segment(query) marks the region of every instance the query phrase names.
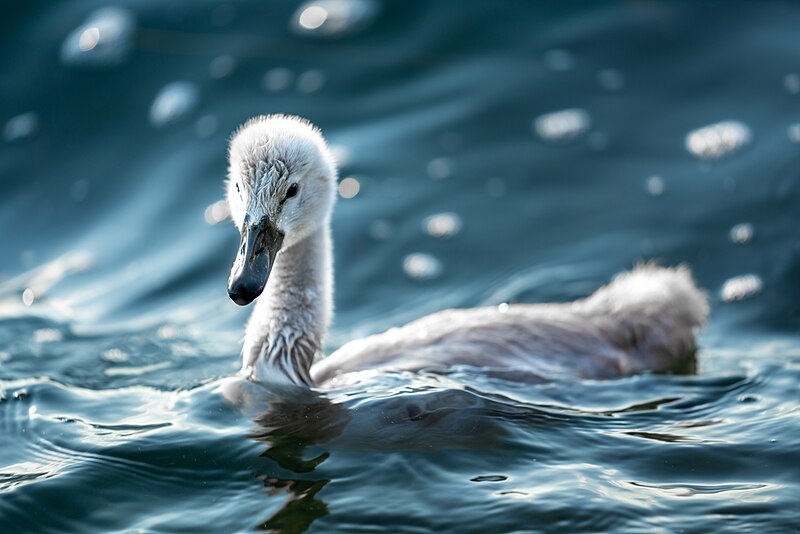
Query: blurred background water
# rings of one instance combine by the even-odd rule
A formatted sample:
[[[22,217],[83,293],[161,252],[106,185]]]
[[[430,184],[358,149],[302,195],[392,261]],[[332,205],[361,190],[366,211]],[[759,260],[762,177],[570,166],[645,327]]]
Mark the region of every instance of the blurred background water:
[[[0,21],[0,230],[0,531],[188,531],[370,532],[633,531],[796,531],[800,526],[800,305],[800,6],[787,2],[514,2],[315,0],[311,2],[100,1],[7,3]],[[227,142],[232,131],[249,116],[275,112],[303,115],[322,127],[337,154],[342,181],[334,222],[337,313],[328,348],[446,307],[582,298],[639,259],[689,264],[712,301],[710,324],[701,334],[697,376],[639,376],[620,380],[523,386],[457,369],[446,375],[388,375],[338,390],[299,397],[253,390],[253,407],[231,408],[218,395],[220,380],[236,372],[245,310],[230,302],[224,286],[239,238],[221,201]]]

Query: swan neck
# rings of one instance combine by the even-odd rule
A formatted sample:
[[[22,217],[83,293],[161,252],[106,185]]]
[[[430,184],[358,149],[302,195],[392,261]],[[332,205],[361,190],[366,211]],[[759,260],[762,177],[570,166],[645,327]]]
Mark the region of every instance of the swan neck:
[[[332,313],[332,270],[330,229],[327,221],[321,227],[302,240],[284,249],[278,254],[264,292],[257,300],[254,311],[247,325],[243,355],[243,372],[251,378],[260,382],[287,383],[306,386],[314,386],[310,377],[310,369],[316,354],[321,351]]]

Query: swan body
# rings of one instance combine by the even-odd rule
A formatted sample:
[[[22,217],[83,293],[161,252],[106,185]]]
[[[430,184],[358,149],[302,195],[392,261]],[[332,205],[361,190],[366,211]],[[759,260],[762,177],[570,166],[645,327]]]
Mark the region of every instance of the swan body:
[[[233,219],[243,238],[229,281],[229,295],[242,306],[259,297],[245,331],[242,374],[254,381],[308,386],[333,386],[357,380],[365,373],[392,371],[440,371],[457,366],[470,366],[486,373],[532,382],[571,378],[612,378],[645,371],[660,372],[686,368],[694,359],[696,330],[703,325],[709,308],[704,294],[696,287],[687,267],[665,268],[645,264],[619,276],[587,298],[570,303],[534,305],[519,304],[441,311],[384,333],[351,342],[312,366],[320,352],[332,313],[332,274],[330,218],[335,199],[336,168],[320,131],[302,118],[275,115],[258,117],[245,123],[231,140],[227,197]]]

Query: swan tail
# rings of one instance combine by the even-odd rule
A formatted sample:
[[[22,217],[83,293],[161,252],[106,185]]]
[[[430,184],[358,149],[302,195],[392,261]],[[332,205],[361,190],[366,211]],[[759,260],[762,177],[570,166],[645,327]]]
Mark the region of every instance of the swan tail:
[[[685,265],[668,268],[661,267],[651,263],[639,264],[631,271],[617,275],[611,283],[599,289],[584,302],[589,310],[605,313],[654,317],[665,315],[670,316],[680,324],[696,329],[704,326],[709,310],[709,306],[706,294],[695,284],[690,269]]]

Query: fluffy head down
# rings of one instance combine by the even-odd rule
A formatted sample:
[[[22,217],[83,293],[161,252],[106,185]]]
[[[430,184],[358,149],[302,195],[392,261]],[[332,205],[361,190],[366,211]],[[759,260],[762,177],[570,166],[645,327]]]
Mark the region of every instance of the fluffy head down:
[[[620,274],[608,285],[599,289],[584,302],[589,308],[603,312],[654,315],[670,313],[686,325],[697,328],[703,326],[709,311],[707,297],[697,286],[688,267],[684,266],[665,268],[649,263],[636,266],[632,271]]]
[[[229,168],[226,194],[232,218],[241,231],[246,215],[251,222],[267,218],[285,235],[284,246],[289,246],[305,238],[329,218],[335,200],[336,168],[331,154],[319,130],[306,120],[295,116],[265,115],[248,120],[234,135],[229,146]]]

